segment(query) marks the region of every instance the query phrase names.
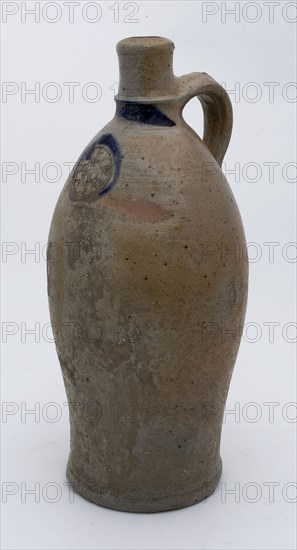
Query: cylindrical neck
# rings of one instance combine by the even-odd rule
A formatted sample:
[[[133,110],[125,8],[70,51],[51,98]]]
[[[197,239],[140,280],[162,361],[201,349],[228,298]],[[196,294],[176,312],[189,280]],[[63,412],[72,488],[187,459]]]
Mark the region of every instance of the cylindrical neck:
[[[124,39],[117,44],[117,51],[119,59],[120,80],[119,85],[119,92],[115,99],[124,100],[137,101],[154,100],[172,97],[177,94],[178,87],[177,80],[174,76],[172,67],[174,44],[168,39],[160,37],[144,37],[133,37]]]

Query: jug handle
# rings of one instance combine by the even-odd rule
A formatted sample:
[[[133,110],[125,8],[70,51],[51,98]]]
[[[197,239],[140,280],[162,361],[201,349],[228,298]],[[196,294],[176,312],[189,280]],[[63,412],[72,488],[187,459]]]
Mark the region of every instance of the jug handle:
[[[181,107],[180,114],[186,104],[190,100],[196,95],[202,105],[204,116],[204,128],[203,141],[213,156],[220,167],[228,147],[231,136],[233,119],[232,110],[232,105],[229,96],[222,86],[206,73],[199,73],[195,72],[179,77],[179,98]]]

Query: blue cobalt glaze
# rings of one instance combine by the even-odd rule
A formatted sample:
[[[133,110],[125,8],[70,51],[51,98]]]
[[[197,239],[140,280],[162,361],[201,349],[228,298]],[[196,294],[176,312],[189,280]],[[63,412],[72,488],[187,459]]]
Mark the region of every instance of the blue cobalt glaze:
[[[101,190],[98,195],[100,196],[105,194],[113,188],[118,180],[119,175],[120,171],[121,161],[121,157],[119,145],[116,139],[110,134],[102,135],[99,139],[97,144],[103,144],[107,146],[112,150],[114,157],[114,162],[115,166],[113,178],[107,187]]]
[[[117,100],[117,115],[127,120],[138,122],[149,125],[160,126],[176,126],[175,122],[168,118],[159,108],[152,104],[147,104],[135,102],[121,100]]]

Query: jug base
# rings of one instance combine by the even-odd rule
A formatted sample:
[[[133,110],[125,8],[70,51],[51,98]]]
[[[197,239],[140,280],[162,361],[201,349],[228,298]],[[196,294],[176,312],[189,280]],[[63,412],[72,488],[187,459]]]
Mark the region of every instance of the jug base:
[[[103,494],[91,488],[85,483],[77,479],[70,465],[68,463],[66,474],[68,480],[71,484],[75,492],[87,500],[97,505],[119,511],[143,513],[153,513],[174,510],[190,506],[201,502],[215,492],[222,474],[222,461],[221,461],[219,470],[211,480],[202,482],[195,490],[192,489],[186,492],[145,501],[132,500],[122,499],[114,495]]]

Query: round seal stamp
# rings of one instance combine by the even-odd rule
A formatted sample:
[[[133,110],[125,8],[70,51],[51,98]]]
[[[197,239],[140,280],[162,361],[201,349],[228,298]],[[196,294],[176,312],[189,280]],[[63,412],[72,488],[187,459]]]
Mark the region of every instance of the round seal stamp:
[[[101,192],[105,190],[112,181],[114,177],[115,168],[113,152],[106,144],[97,144],[92,150],[81,159],[74,171],[70,192],[70,198],[75,201],[80,201],[91,202],[97,199]]]

